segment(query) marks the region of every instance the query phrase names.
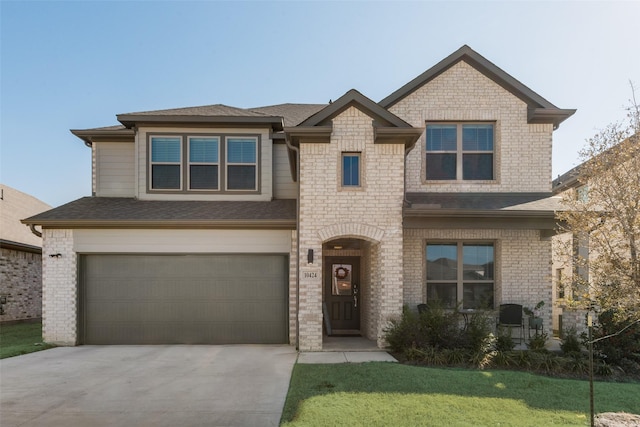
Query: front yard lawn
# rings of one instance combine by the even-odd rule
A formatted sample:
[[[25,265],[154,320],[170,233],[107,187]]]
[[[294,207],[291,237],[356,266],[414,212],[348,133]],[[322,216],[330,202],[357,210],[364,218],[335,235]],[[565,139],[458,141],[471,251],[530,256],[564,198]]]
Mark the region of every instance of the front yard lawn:
[[[23,323],[4,325],[0,324],[0,359],[30,353],[54,347],[56,346],[48,344],[42,342],[42,325],[40,321],[36,323]]]
[[[372,363],[320,365],[297,364],[294,369],[282,419],[283,426],[417,426],[496,426],[589,425],[589,381],[551,378],[523,372],[428,368],[389,363]],[[595,382],[595,413],[612,412],[624,412],[640,414],[640,383]]]

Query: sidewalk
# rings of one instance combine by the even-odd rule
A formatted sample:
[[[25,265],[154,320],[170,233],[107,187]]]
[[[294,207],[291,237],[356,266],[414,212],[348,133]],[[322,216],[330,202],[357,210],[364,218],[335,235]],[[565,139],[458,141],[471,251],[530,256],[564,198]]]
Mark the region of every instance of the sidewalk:
[[[325,364],[348,363],[377,362],[397,362],[397,360],[388,353],[383,351],[323,351],[319,352],[301,352],[298,356],[297,363],[302,364]]]

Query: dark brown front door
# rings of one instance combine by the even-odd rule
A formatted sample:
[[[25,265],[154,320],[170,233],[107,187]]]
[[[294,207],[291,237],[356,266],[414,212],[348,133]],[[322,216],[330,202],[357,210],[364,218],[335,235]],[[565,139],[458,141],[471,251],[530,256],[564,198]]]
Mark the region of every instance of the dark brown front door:
[[[327,257],[325,260],[324,276],[325,288],[325,300],[329,317],[332,334],[339,334],[342,332],[353,332],[359,330],[360,326],[360,319],[359,312],[361,304],[360,297],[360,272],[359,257]]]

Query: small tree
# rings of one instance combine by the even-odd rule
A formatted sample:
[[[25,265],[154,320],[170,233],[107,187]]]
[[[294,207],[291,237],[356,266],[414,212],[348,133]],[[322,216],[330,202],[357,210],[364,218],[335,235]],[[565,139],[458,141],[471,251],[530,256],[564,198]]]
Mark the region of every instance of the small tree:
[[[573,233],[573,241],[559,247],[561,257],[569,260],[574,265],[574,274],[571,280],[573,303],[580,300],[595,303],[602,311],[611,310],[626,321],[640,320],[640,109],[635,99],[635,90],[631,84],[633,94],[626,121],[611,124],[588,140],[586,147],[581,150],[580,157],[583,162],[576,170],[579,187],[566,193],[563,201],[565,209],[557,214],[560,232]],[[587,246],[589,251],[577,250],[575,241],[582,242],[580,246]],[[579,270],[588,271],[588,275],[575,274]]]

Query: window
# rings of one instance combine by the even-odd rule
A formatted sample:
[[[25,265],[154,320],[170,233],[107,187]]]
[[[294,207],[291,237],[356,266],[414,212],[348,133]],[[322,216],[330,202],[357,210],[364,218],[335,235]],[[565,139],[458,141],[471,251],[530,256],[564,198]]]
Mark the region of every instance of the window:
[[[427,301],[438,301],[444,308],[455,308],[460,301],[464,309],[486,308],[493,308],[494,292],[494,245],[489,243],[453,242],[451,243],[428,243],[426,248],[427,268]]]
[[[149,191],[159,190],[165,192],[219,192],[232,191],[255,192],[259,190],[258,177],[259,137],[255,136],[168,134],[170,135],[153,135],[149,137]]]
[[[152,182],[151,187],[154,189],[162,189],[177,190],[181,189],[181,137],[155,137],[151,139],[151,170]]]
[[[342,187],[360,187],[360,153],[342,153]]]
[[[227,189],[232,190],[255,190],[257,187],[256,181],[257,157],[257,144],[255,138],[227,138]]]
[[[427,124],[426,129],[426,180],[494,180],[494,124],[477,124],[469,123],[467,124]]]
[[[191,137],[189,140],[189,189],[194,190],[217,190],[219,183],[219,152],[219,138],[202,138]]]

